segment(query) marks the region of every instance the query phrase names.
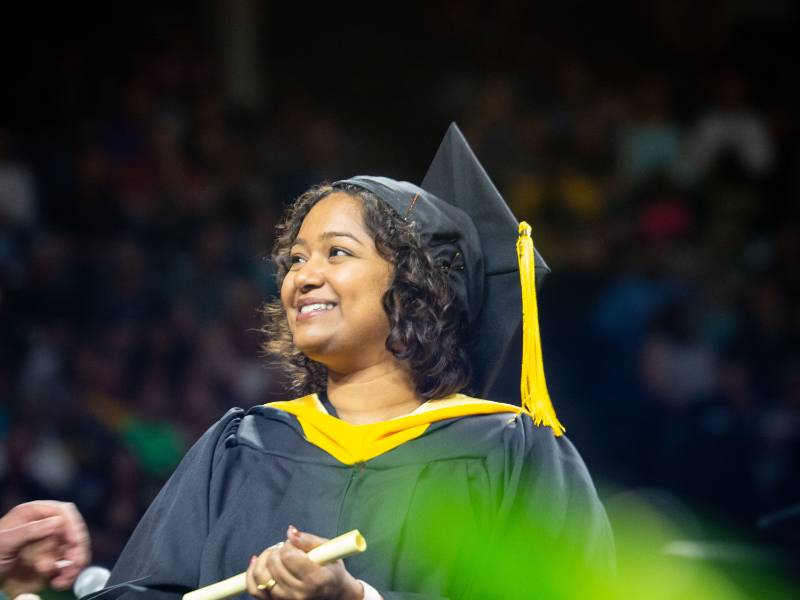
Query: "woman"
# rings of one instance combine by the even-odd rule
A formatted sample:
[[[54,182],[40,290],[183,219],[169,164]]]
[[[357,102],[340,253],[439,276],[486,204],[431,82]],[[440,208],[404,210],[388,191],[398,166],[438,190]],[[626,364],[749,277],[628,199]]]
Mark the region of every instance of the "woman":
[[[301,399],[230,412],[194,446],[142,520],[112,574],[111,584],[133,580],[151,594],[178,594],[247,570],[248,591],[259,598],[484,598],[499,594],[501,578],[527,598],[542,572],[523,574],[510,557],[539,548],[549,556],[563,549],[576,573],[588,565],[603,567],[613,561],[608,523],[584,466],[549,409],[543,384],[536,398],[522,398],[528,410],[460,395],[468,382],[481,393],[490,388],[520,321],[505,311],[517,304],[519,274],[504,240],[517,225],[456,128],[452,126],[422,187],[383,178],[360,177],[314,188],[299,198],[281,224],[274,254],[281,286],[280,302],[266,307],[268,350],[281,356],[291,370]],[[304,554],[325,539],[358,527],[370,543],[367,553],[322,568],[311,563]],[[550,423],[555,432],[535,426],[528,412]],[[459,198],[466,211],[440,198]],[[536,565],[524,555],[526,569]]]

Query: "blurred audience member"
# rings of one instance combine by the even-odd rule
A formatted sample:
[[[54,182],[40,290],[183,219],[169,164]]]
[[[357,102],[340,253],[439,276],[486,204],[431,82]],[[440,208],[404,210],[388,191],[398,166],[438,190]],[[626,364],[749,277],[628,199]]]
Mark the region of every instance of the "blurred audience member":
[[[20,231],[29,231],[35,223],[37,215],[35,178],[30,168],[20,161],[14,160],[12,152],[10,135],[0,127],[0,230],[7,228]]]
[[[701,115],[686,137],[685,164],[688,176],[695,180],[710,174],[713,170],[720,167],[725,160],[733,160],[750,177],[762,177],[769,171],[774,161],[774,144],[767,122],[750,105],[745,82],[736,73],[727,73],[719,78],[716,102],[705,114]]]
[[[632,187],[650,177],[665,174],[669,176],[674,175],[679,161],[682,141],[681,132],[670,111],[670,101],[667,83],[662,79],[651,79],[640,82],[633,95],[632,113],[629,120],[622,128],[619,150],[622,173]]]

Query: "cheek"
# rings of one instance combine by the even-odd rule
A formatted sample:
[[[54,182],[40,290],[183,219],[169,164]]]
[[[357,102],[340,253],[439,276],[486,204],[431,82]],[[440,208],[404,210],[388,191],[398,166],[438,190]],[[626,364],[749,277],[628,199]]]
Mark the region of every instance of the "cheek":
[[[370,327],[377,327],[388,330],[389,324],[389,319],[383,305],[383,298],[389,288],[391,281],[391,277],[387,275],[385,271],[372,272],[368,278],[364,281],[368,283],[364,287],[365,292],[363,295],[364,302],[363,309],[369,317]]]
[[[349,297],[349,304],[365,308],[377,304],[382,305],[382,298],[388,287],[389,282],[384,271],[368,270],[354,271],[337,278],[336,282],[332,283],[342,298]]]
[[[287,274],[282,283],[280,291],[280,297],[285,313],[289,311],[292,305],[294,294],[294,287],[292,274]]]
[[[374,292],[382,313],[386,313],[383,309],[383,298],[390,288],[393,282],[394,276],[394,271],[387,267],[386,269],[382,269],[373,279],[375,288]]]

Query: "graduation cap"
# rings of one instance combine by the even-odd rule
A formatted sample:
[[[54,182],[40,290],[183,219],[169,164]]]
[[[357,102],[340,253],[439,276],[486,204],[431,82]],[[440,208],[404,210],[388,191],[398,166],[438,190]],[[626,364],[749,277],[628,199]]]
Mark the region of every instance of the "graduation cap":
[[[411,222],[438,264],[447,268],[457,295],[468,315],[470,344],[469,354],[472,371],[472,386],[477,394],[487,397],[504,364],[510,357],[516,336],[522,327],[521,404],[537,424],[549,425],[558,436],[565,430],[554,413],[545,381],[539,335],[536,286],[550,269],[533,247],[530,225],[517,221],[454,122],[449,128],[420,186],[383,177],[359,176],[335,182],[333,186],[352,185],[368,190],[387,203],[406,221]]]

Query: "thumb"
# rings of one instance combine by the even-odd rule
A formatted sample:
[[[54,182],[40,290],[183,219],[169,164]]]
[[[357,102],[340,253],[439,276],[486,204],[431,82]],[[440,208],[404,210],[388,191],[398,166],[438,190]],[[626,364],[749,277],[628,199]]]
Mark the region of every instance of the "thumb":
[[[290,525],[287,531],[287,539],[297,548],[306,553],[329,540],[326,538],[320,537],[313,534],[301,531],[291,525]]]
[[[47,537],[55,533],[63,523],[63,518],[59,516],[52,516],[46,518],[30,522],[4,530],[0,539],[0,556],[5,556],[16,554],[19,549],[25,545]]]

